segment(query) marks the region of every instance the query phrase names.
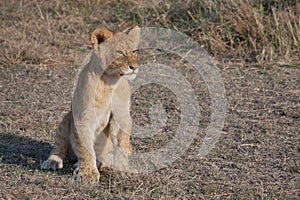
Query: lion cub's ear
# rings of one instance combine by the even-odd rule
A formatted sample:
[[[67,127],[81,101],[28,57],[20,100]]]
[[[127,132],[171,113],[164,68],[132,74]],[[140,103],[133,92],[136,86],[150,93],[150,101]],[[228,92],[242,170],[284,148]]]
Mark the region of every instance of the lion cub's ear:
[[[114,32],[109,30],[105,28],[98,28],[94,30],[91,35],[91,41],[93,46],[96,51],[98,51],[98,44],[99,44],[105,40],[113,36],[114,34]]]
[[[140,30],[139,26],[134,26],[133,28],[129,30],[128,35],[132,37],[132,38],[139,39],[140,34]]]
[[[128,35],[128,36],[132,38],[135,46],[134,48],[137,48],[138,44],[139,44],[140,36],[141,29],[137,26],[134,26],[133,28],[129,30]]]

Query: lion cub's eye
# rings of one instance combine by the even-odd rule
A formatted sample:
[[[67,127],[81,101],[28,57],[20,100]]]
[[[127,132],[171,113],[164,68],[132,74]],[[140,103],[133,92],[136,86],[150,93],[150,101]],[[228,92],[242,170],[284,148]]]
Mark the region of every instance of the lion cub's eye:
[[[135,51],[132,51],[133,55],[135,55],[139,52],[137,50],[133,50]]]
[[[126,54],[121,50],[116,51],[117,54],[121,56],[124,56],[125,58]]]

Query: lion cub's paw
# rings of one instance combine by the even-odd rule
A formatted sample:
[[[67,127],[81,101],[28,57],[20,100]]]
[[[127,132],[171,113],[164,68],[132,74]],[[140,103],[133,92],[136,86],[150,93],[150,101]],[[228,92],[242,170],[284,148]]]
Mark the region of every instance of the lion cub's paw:
[[[130,171],[129,158],[129,157],[131,154],[131,152],[122,151],[117,153],[116,154],[114,158],[114,161],[112,165],[112,169],[115,170],[121,171],[122,172],[126,172]]]
[[[93,182],[98,182],[100,178],[100,174],[98,170],[97,169],[83,168],[79,169],[79,166],[77,166],[77,167],[74,171],[74,177],[75,181]]]
[[[47,170],[54,170],[61,169],[63,167],[63,163],[62,159],[58,156],[54,155],[51,155],[47,160],[43,162],[42,167],[42,169]]]

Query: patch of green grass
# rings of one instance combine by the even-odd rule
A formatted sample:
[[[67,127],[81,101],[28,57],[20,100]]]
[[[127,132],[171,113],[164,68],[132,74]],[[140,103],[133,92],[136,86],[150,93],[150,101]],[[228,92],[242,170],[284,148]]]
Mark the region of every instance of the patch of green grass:
[[[295,118],[296,118],[300,119],[300,105],[299,108],[297,109],[299,109],[295,114]]]

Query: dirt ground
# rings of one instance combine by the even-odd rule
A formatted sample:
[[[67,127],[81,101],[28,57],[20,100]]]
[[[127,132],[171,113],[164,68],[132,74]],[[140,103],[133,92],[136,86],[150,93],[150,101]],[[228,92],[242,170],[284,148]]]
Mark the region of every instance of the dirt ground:
[[[163,199],[189,199],[193,198],[208,199],[221,199],[225,198],[238,199],[297,199],[299,195],[299,162],[300,158],[299,133],[300,122],[299,99],[300,72],[299,67],[272,67],[265,69],[242,66],[232,66],[220,69],[226,87],[228,108],[225,127],[218,143],[211,153],[204,158],[196,157],[203,138],[203,131],[208,123],[200,123],[199,134],[187,152],[169,167],[149,174],[123,176],[108,170],[104,170],[99,184],[89,185],[72,183],[72,166],[70,165],[60,172],[46,172],[40,170],[41,163],[47,156],[51,149],[53,142],[54,131],[65,112],[69,109],[74,77],[78,68],[73,66],[44,68],[18,65],[13,65],[8,67],[1,66],[1,113],[0,162],[1,198],[8,199],[87,199],[91,198],[144,199],[154,198]],[[149,88],[148,96],[132,95],[139,100],[133,102],[133,116],[135,121],[139,123],[147,118],[147,114],[138,109],[146,99],[156,95]],[[155,145],[162,146],[160,134],[146,142],[132,139],[135,149],[140,150],[144,147],[148,151]],[[200,94],[199,99],[204,99],[200,104],[207,109],[209,102]],[[166,128],[165,132],[172,132],[172,128]],[[202,121],[208,120],[204,116]],[[201,94],[205,96],[205,91]]]
[[[173,66],[181,72],[190,83],[195,91],[200,108],[199,129],[196,137],[185,153],[169,166],[150,173],[140,174],[123,174],[106,169],[101,171],[100,183],[94,184],[73,182],[72,163],[67,163],[63,170],[55,172],[41,170],[41,162],[47,158],[54,142],[55,130],[64,115],[70,108],[75,77],[85,56],[90,48],[88,42],[80,46],[77,42],[78,38],[69,46],[55,52],[52,48],[60,48],[60,43],[55,44],[55,33],[52,31],[54,45],[40,51],[46,55],[35,58],[33,53],[40,49],[28,49],[30,54],[24,55],[20,62],[14,53],[10,59],[1,57],[0,64],[0,193],[0,199],[300,199],[300,65],[268,65],[260,67],[238,63],[218,62],[217,66],[223,79],[226,90],[227,110],[226,120],[221,136],[214,149],[204,158],[197,156],[209,122],[210,112],[210,102],[208,90],[201,76],[190,70],[183,69],[179,66]],[[178,126],[180,113],[175,95],[164,87],[151,85],[139,88],[132,96],[132,118],[137,125],[147,125],[149,121],[149,107],[159,101],[166,109],[168,121],[158,135],[148,139],[132,138],[134,150],[144,152],[163,147],[172,137]],[[0,44],[5,42],[7,28],[1,32]],[[11,52],[12,47],[3,45],[1,52]],[[88,31],[84,30],[82,38],[88,38]],[[68,35],[59,35],[68,41]],[[54,62],[56,55],[60,60]]]

